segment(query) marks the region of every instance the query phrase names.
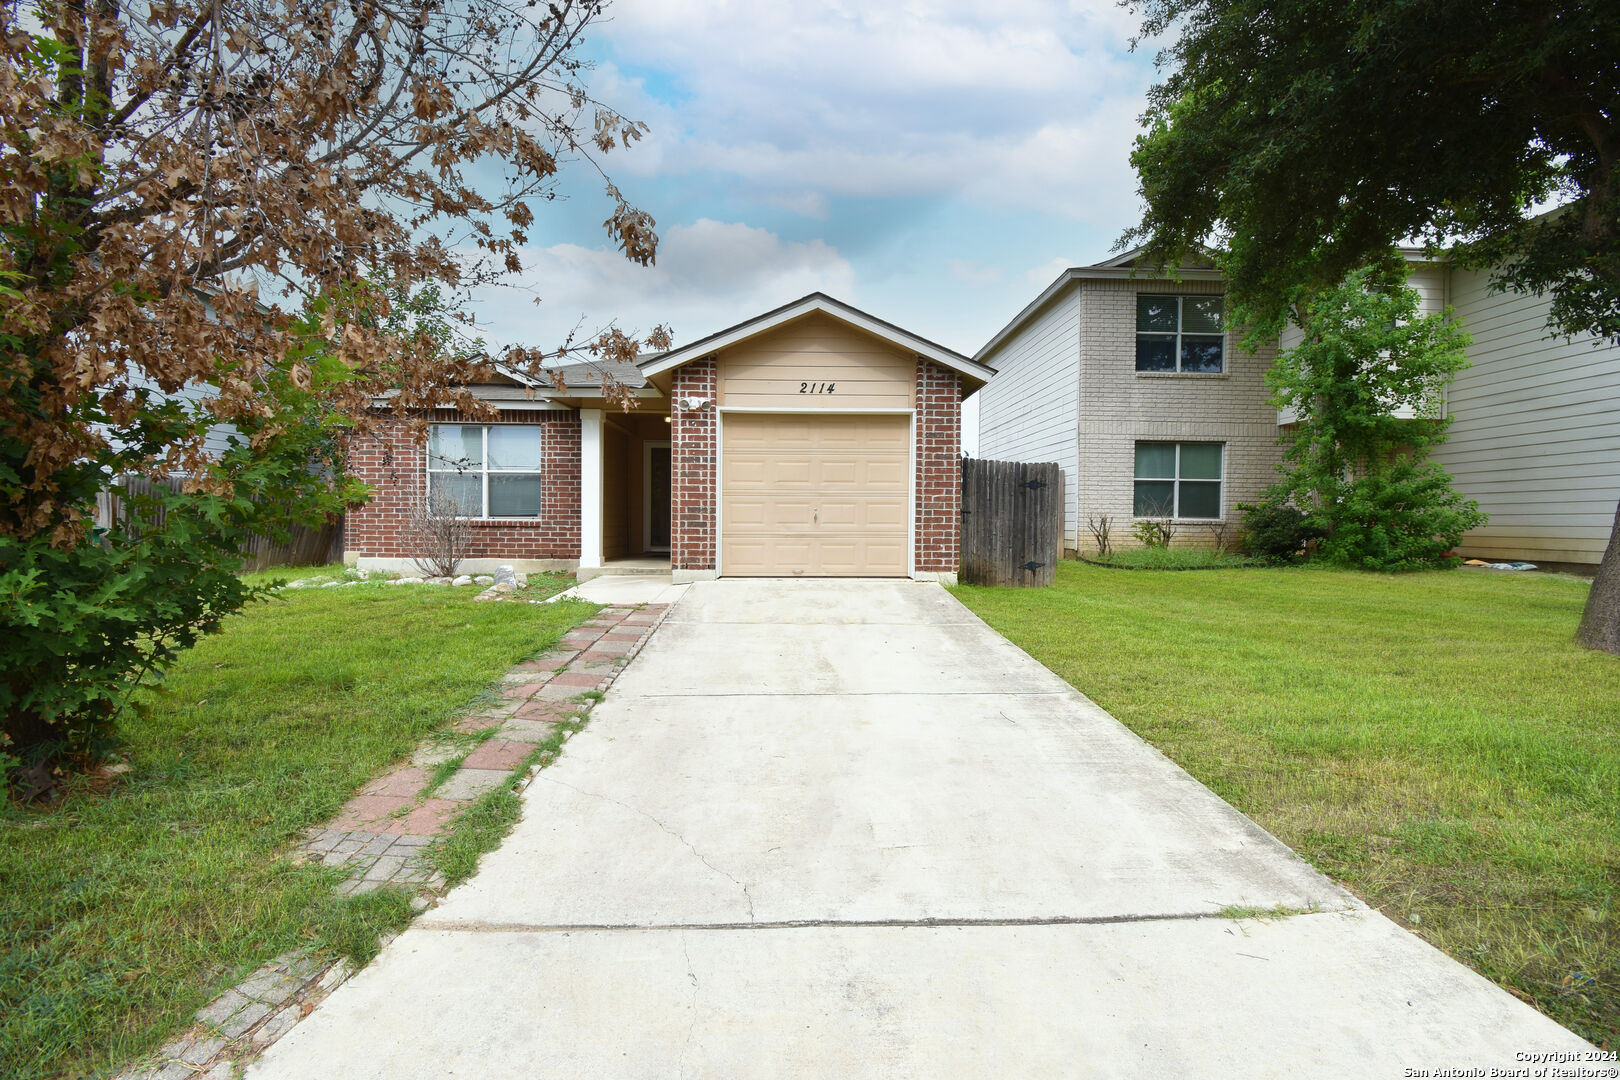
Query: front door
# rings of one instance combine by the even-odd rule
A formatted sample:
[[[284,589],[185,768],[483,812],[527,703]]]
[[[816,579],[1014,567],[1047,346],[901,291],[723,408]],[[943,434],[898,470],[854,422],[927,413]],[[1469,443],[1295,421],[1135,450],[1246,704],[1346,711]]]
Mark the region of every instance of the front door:
[[[668,550],[670,545],[671,483],[671,448],[667,445],[648,446],[647,478],[648,492],[648,527],[647,545],[650,550]]]

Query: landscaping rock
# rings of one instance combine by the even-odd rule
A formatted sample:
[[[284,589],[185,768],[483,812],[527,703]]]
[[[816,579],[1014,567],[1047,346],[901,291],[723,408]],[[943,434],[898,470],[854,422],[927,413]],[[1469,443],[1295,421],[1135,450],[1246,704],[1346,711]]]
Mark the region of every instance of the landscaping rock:
[[[481,592],[473,598],[476,601],[495,601],[503,599],[502,595],[498,592],[496,587],[492,587]]]
[[[472,578],[467,575],[459,575],[449,582],[453,586],[466,586],[474,583]]]
[[[496,585],[508,585],[515,589],[518,585],[518,579],[515,569],[509,565],[501,565],[496,568],[493,580]]]
[[[496,580],[493,576],[487,575],[476,575],[473,580],[477,584],[488,586],[494,584]]]

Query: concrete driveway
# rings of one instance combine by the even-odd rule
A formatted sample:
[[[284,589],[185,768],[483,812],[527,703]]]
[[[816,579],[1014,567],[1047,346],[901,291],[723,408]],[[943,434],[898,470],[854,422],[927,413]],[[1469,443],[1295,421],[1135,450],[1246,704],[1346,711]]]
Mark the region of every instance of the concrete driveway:
[[[904,582],[723,581],[694,584],[560,759],[528,789],[523,822],[473,879],[428,913],[250,1069],[251,1078],[350,1077],[1399,1077],[1420,1069],[1517,1066],[1516,1054],[1591,1049],[1586,1043],[1357,902],[932,585]],[[1308,911],[1267,920],[1219,918],[1236,908]]]

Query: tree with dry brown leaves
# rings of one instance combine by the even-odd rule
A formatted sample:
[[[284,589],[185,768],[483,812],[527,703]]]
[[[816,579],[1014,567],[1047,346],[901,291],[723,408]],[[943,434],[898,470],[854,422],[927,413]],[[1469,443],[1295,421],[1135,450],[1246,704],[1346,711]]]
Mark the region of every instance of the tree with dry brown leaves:
[[[251,595],[204,575],[229,572],[234,531],[331,509],[355,492],[341,484],[342,443],[368,431],[377,399],[422,424],[423,410],[448,402],[477,417],[488,411],[464,386],[489,379],[497,361],[534,373],[559,354],[540,345],[511,347],[497,357],[455,348],[391,315],[392,299],[430,283],[454,295],[520,270],[519,253],[565,166],[598,173],[611,208],[604,226],[628,260],[650,265],[658,245],[652,218],[627,203],[600,168],[601,156],[636,142],[646,129],[589,96],[578,49],[603,2],[355,0],[287,4],[281,0],[0,0],[0,631],[1,697],[13,759],[60,743],[79,718],[113,714],[130,678],[173,657],[140,652],[154,639],[182,647]],[[164,513],[192,546],[181,551],[153,534],[91,533],[93,499],[130,474],[186,477],[186,489]],[[608,359],[633,358],[638,342],[615,330],[567,350]],[[117,627],[93,625],[96,592],[115,594],[124,616]],[[132,587],[127,576],[133,566],[170,568],[161,582]],[[239,445],[221,456],[204,445],[222,429],[236,432]],[[159,615],[160,596],[190,595],[196,601]],[[53,607],[57,594],[77,599],[71,620]]]

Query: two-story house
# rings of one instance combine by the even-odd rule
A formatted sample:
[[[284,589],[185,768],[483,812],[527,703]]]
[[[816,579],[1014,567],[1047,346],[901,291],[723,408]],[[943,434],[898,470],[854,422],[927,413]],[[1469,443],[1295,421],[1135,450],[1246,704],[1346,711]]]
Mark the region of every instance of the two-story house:
[[[1278,431],[1293,418],[1273,410],[1263,376],[1277,356],[1275,346],[1248,353],[1224,326],[1223,280],[1211,265],[1183,267],[1174,278],[1136,266],[1134,252],[1105,263],[1066,270],[973,357],[999,374],[979,395],[979,448],[984,458],[1058,462],[1066,477],[1065,543],[1073,550],[1089,550],[1088,518],[1110,517],[1115,538],[1128,543],[1130,527],[1143,517],[1176,521],[1178,543],[1209,543],[1220,528],[1235,533],[1239,503],[1254,502],[1275,477],[1282,454]],[[1548,335],[1545,298],[1490,290],[1489,274],[1422,260],[1414,251],[1411,286],[1419,292],[1424,313],[1451,307],[1473,337],[1471,364],[1447,391],[1451,438],[1432,455],[1491,519],[1465,537],[1460,554],[1594,567],[1608,540],[1620,484],[1620,344]]]

